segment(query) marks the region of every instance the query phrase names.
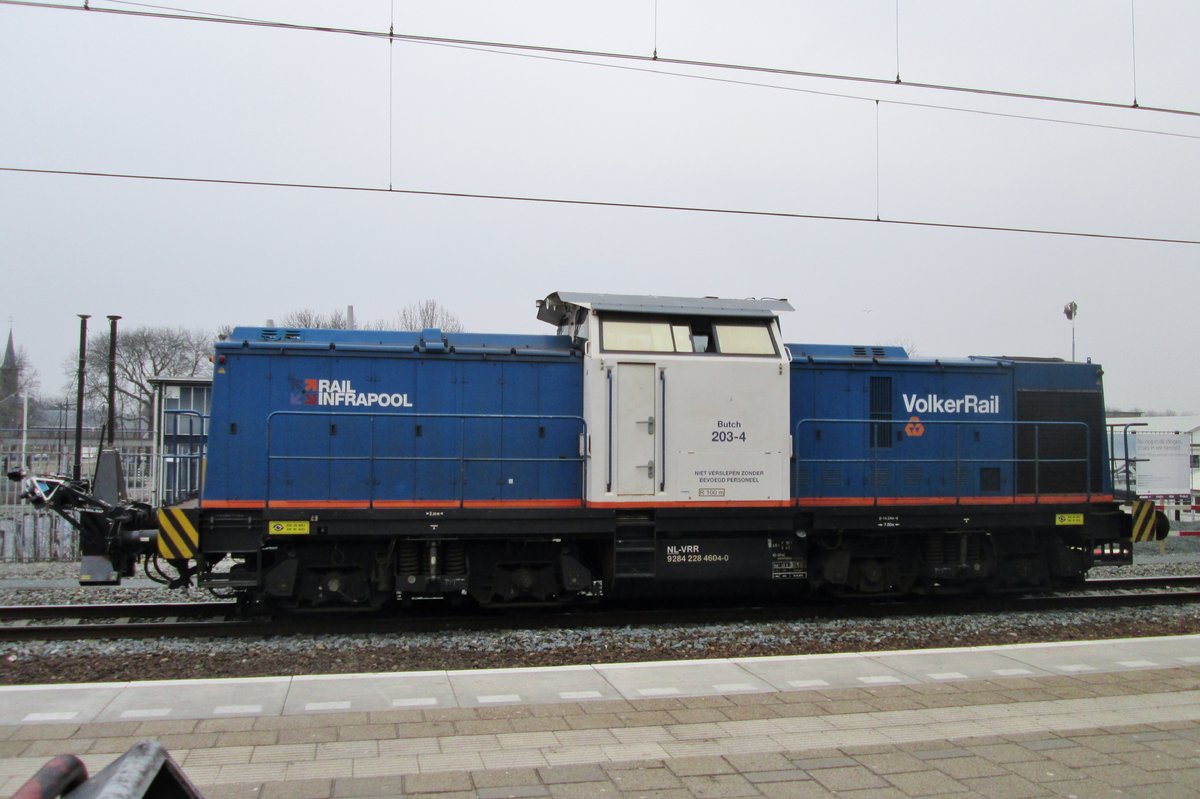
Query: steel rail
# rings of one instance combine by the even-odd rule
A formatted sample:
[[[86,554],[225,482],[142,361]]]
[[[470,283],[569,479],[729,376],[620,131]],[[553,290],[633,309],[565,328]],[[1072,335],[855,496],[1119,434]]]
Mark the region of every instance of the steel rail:
[[[1200,603],[1200,576],[1092,580],[1073,591],[1042,594],[1018,594],[982,597],[942,596],[923,598],[885,598],[863,601],[805,600],[806,604],[702,607],[666,604],[653,609],[620,607],[576,608],[550,613],[443,612],[433,607],[418,615],[383,615],[371,613],[313,613],[249,619],[221,613],[208,618],[174,618],[164,613],[143,622],[130,621],[134,614],[109,615],[94,623],[84,623],[83,614],[73,613],[60,624],[30,624],[22,622],[0,625],[0,642],[43,640],[95,640],[164,638],[273,637],[301,635],[410,634],[467,631],[565,629],[581,629],[628,626],[734,623],[797,623],[834,618],[857,619],[930,615],[949,616],[994,613],[1092,609],[1169,604]],[[232,603],[190,603],[191,607],[206,605],[232,607]]]
[[[61,604],[0,606],[0,623],[25,620],[48,620],[68,618],[85,619],[140,619],[181,617],[186,618],[236,615],[238,606],[234,601],[202,602],[154,603]]]

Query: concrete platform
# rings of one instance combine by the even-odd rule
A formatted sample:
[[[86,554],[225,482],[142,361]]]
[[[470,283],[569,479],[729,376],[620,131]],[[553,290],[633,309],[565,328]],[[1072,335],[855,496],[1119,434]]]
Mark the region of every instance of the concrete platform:
[[[74,751],[95,771],[143,737],[160,739],[209,799],[227,796],[310,797],[390,796],[569,797],[634,796],[899,797],[1200,796],[1200,636],[968,649],[515,670],[0,688],[0,792],[11,793],[51,755]]]

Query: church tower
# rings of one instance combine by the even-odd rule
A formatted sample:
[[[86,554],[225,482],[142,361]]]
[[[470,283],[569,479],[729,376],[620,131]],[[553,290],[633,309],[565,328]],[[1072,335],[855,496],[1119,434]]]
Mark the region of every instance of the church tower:
[[[0,364],[0,428],[16,428],[20,426],[21,418],[21,403],[19,395],[19,373],[12,332],[10,328],[3,361]]]

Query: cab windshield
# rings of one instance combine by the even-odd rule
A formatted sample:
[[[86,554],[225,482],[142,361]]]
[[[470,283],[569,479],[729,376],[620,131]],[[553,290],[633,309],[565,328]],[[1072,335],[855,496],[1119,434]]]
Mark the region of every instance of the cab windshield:
[[[776,356],[778,352],[771,330],[771,319],[745,319],[727,320],[707,318],[685,319],[643,318],[618,318],[601,319],[601,346],[604,351],[616,352],[698,353],[759,356]]]

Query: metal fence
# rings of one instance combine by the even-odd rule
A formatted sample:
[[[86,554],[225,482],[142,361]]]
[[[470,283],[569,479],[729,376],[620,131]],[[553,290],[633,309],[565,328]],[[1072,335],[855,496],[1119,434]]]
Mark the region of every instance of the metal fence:
[[[37,510],[20,499],[20,484],[0,477],[0,561],[11,562],[54,561],[73,561],[78,559],[77,531],[53,513]],[[130,498],[145,501],[149,500],[152,490],[152,446],[140,435],[136,441],[118,442],[116,446],[120,450]],[[74,444],[53,438],[31,436],[25,447],[26,470],[37,473],[72,473],[74,460]],[[0,434],[0,459],[5,473],[21,465],[22,443],[20,437]],[[98,448],[85,446],[82,451],[81,467],[83,476],[93,475]]]

